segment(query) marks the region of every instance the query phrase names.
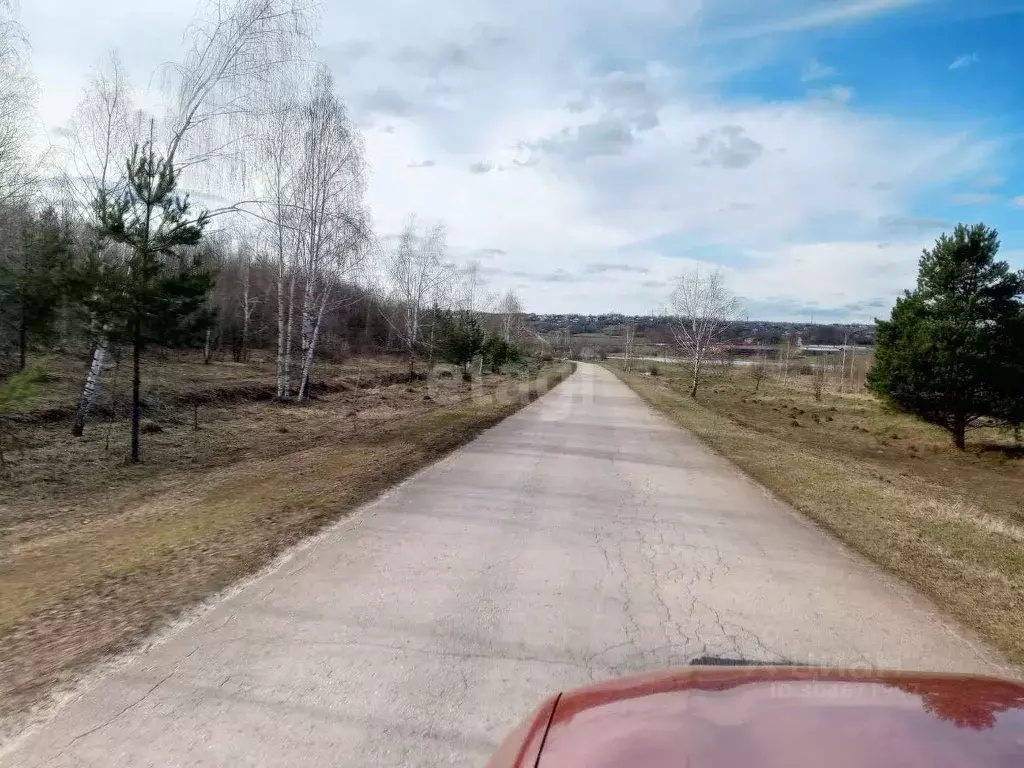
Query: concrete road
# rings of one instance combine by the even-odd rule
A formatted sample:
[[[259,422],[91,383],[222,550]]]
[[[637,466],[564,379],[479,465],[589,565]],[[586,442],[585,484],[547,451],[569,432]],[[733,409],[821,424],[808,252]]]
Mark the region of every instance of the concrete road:
[[[624,673],[687,663],[695,657],[714,655],[760,661],[999,672],[991,658],[919,599],[855,557],[689,436],[670,425],[604,369],[582,364],[578,373],[545,397],[330,530],[276,570],[258,578],[147,650],[100,676],[39,728],[8,747],[0,766],[402,766],[481,765],[504,734],[549,692]]]

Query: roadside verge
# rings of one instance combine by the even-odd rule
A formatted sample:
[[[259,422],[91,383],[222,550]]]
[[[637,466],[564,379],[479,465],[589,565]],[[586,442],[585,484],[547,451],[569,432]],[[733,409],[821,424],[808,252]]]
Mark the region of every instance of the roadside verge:
[[[955,455],[939,443],[898,446],[911,434],[920,441],[925,432],[905,416],[889,413],[863,396],[830,396],[818,402],[810,394],[771,385],[754,396],[752,384],[729,372],[706,384],[707,393],[690,399],[681,378],[670,372],[655,376],[626,372],[610,363],[605,366],[658,411],[692,433],[785,501],[848,545],[909,584],[998,649],[1010,663],[1024,667],[1024,526],[1014,511],[1011,495],[1019,482],[1019,467],[986,455]]]

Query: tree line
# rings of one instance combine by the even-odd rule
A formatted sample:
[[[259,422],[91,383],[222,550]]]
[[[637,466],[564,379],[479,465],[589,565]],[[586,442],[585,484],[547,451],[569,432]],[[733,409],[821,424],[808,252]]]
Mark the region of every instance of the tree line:
[[[401,350],[414,376],[418,359],[438,357],[465,367],[476,357],[495,370],[518,359],[514,333],[523,310],[514,292],[498,298],[488,293],[478,267],[456,265],[448,255],[443,226],[422,227],[412,218],[398,238],[377,238],[365,200],[367,172],[362,140],[327,68],[315,62],[315,13],[300,0],[209,0],[190,27],[181,59],[164,66],[167,112],[154,115],[135,108],[133,88],[115,55],[98,65],[55,147],[40,158],[31,154],[31,78],[13,19],[0,25],[0,118],[0,350],[6,374],[27,369],[31,354],[63,351],[83,357],[83,380],[71,432],[82,436],[111,356],[130,353],[132,369],[131,461],[138,461],[145,350],[154,347],[197,347],[207,362],[220,355],[246,362],[252,349],[271,349],[276,361],[276,396],[283,401],[308,401],[315,360],[324,355]],[[12,391],[31,392],[23,373]]]

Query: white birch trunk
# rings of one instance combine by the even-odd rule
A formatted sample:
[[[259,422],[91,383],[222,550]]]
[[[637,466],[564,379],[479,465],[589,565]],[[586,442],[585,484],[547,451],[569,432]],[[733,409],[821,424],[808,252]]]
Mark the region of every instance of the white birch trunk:
[[[246,362],[248,359],[248,346],[250,323],[253,306],[250,290],[250,280],[251,272],[247,257],[244,269],[243,298],[243,317],[242,340],[240,354],[240,362]]]
[[[841,366],[840,370],[839,393],[842,394],[844,390],[846,371],[847,348],[848,336],[844,338]]]
[[[316,322],[316,309],[314,291],[314,287],[310,279],[305,287],[302,311],[300,336],[301,352],[300,379],[297,398],[301,403],[306,399],[307,391],[308,360],[312,351],[313,343],[314,329]]]
[[[301,403],[308,399],[308,390],[315,350],[323,317],[330,291],[327,287],[322,293],[317,304],[314,315],[311,301],[308,306],[309,314],[307,314],[307,307],[304,306],[303,327],[303,357],[298,399]]]
[[[90,410],[98,393],[100,377],[105,364],[108,345],[107,339],[101,336],[96,343],[90,368],[84,384],[72,430],[73,436],[81,436]]]
[[[692,380],[690,396],[695,398],[697,393],[699,384],[700,367],[702,362],[701,358],[701,354],[699,350],[695,350],[694,354]]]
[[[283,388],[282,399],[288,400],[291,396],[291,386],[290,372],[295,306],[295,287],[296,279],[293,273],[289,282],[287,319],[285,330],[283,363],[282,368]]]
[[[276,395],[279,400],[286,399],[285,364],[286,320],[285,277],[283,259],[279,263],[277,279],[277,316],[278,336],[276,370]]]

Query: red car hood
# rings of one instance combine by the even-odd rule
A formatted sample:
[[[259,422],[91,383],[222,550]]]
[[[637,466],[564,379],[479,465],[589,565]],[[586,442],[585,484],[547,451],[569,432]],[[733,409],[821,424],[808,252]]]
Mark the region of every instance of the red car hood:
[[[1022,768],[1024,764],[1024,685],[996,678],[869,671],[778,667],[720,667],[677,670],[616,680],[552,697],[506,741],[490,763],[491,768],[886,768]]]

